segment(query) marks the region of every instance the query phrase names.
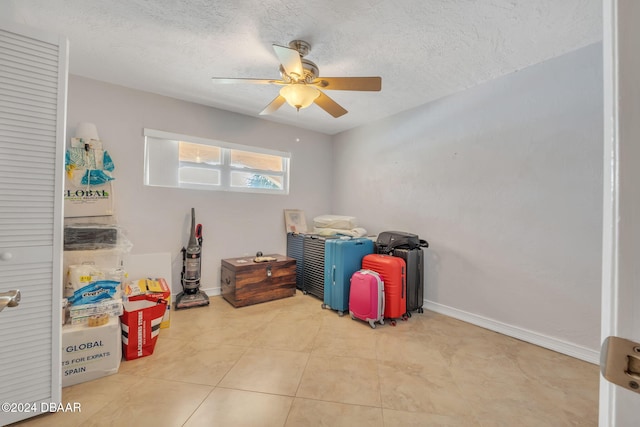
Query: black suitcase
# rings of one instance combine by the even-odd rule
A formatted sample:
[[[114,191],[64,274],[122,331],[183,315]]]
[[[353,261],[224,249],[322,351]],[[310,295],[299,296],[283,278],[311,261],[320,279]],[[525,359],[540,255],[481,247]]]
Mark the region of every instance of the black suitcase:
[[[392,255],[404,259],[406,266],[406,296],[407,316],[411,316],[411,311],[416,311],[423,314],[424,288],[424,252],[419,246],[413,249],[397,248],[393,250]]]

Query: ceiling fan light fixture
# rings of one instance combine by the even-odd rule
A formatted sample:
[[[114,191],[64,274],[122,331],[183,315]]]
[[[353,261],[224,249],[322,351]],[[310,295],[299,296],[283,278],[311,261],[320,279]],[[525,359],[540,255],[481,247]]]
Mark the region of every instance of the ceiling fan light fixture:
[[[312,104],[314,100],[318,98],[320,94],[319,90],[312,86],[309,86],[303,83],[297,83],[293,84],[287,85],[280,89],[280,95],[285,98],[288,104],[297,109],[298,111],[302,108],[306,108]]]

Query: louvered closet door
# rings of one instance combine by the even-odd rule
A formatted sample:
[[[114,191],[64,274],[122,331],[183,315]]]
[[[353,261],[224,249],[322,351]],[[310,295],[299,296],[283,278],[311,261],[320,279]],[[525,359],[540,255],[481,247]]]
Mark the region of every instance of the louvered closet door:
[[[67,70],[67,42],[57,37],[49,37],[12,24],[0,22],[0,292],[19,289],[23,297],[17,307],[6,307],[0,314],[0,402],[14,402],[8,408],[18,412],[6,412],[4,405],[0,413],[0,426],[36,415],[50,402],[59,403],[61,398],[60,363],[62,273],[62,197],[64,165],[64,140]]]

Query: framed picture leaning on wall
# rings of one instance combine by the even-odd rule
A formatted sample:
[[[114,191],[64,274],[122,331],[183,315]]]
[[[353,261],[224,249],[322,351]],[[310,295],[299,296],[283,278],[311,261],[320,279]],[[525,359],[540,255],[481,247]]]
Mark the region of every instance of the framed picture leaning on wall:
[[[286,232],[301,233],[307,233],[307,228],[305,215],[302,210],[292,209],[285,209],[284,211]]]

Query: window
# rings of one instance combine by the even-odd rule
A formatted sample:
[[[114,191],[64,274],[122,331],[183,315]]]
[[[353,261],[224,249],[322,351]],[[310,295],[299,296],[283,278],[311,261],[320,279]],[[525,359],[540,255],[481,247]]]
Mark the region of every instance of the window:
[[[197,189],[288,194],[289,170],[290,153],[286,153],[219,141],[169,133],[145,128],[145,185]]]

